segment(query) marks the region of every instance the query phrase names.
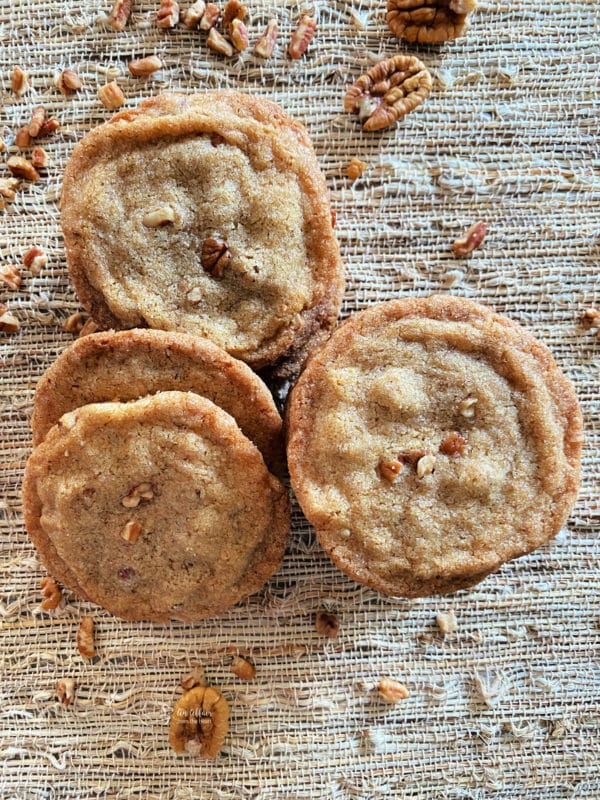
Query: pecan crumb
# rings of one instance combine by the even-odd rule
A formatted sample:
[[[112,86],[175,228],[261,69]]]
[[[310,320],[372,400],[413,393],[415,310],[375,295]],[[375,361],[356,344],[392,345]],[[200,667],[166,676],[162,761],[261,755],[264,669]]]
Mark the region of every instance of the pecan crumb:
[[[72,678],[65,678],[58,681],[56,685],[56,695],[60,703],[65,706],[71,705],[74,700],[75,694],[75,680]]]
[[[45,137],[55,132],[60,129],[60,122],[54,117],[50,117],[44,121],[40,129],[39,137]]]
[[[26,73],[19,67],[15,66],[12,71],[11,76],[11,90],[20,98],[30,87],[29,79]]]
[[[101,329],[99,325],[90,317],[84,324],[79,333],[79,338],[83,338],[87,335],[97,332]]]
[[[421,479],[433,473],[435,469],[436,457],[432,454],[427,454],[418,460],[416,467],[417,473],[418,478]]]
[[[330,214],[331,218],[331,222],[332,228],[335,228],[337,223],[337,213],[335,209],[331,209]]]
[[[463,257],[468,255],[481,246],[485,238],[487,231],[487,224],[481,221],[471,226],[467,232],[461,237],[455,240],[452,246],[453,254],[459,257]]]
[[[130,520],[126,524],[121,533],[121,537],[127,542],[131,544],[135,544],[139,538],[142,532],[142,528],[140,524],[136,521]]]
[[[273,18],[268,21],[266,29],[256,43],[253,49],[254,53],[264,58],[268,58],[272,55],[274,50],[278,32],[278,24],[277,19]]]
[[[457,619],[454,610],[452,609],[445,612],[441,612],[436,615],[436,622],[440,631],[444,636],[455,632],[458,626]]]
[[[205,12],[206,4],[204,0],[196,0],[186,11],[183,16],[183,21],[186,26],[191,29],[197,28]]]
[[[319,634],[328,638],[334,639],[338,637],[339,631],[339,622],[337,616],[324,610],[319,610],[316,615],[315,624],[316,629]]]
[[[30,147],[32,143],[32,139],[29,133],[29,126],[27,125],[19,128],[15,136],[14,144],[19,148],[22,149]]]
[[[179,4],[174,0],[161,0],[156,19],[156,23],[157,27],[166,29],[173,28],[179,20],[180,13]]]
[[[117,31],[123,31],[130,16],[133,0],[116,0],[115,4],[109,16],[109,23],[112,28]]]
[[[20,156],[11,156],[7,161],[7,166],[9,170],[14,177],[22,178],[33,182],[39,180],[40,176],[38,172],[28,160]]]
[[[288,50],[289,55],[293,59],[299,59],[307,49],[315,34],[317,26],[316,20],[307,15],[304,15],[292,35]]]
[[[378,466],[381,477],[383,478],[391,484],[393,484],[398,480],[403,468],[403,460],[397,459],[389,460],[381,459]]]
[[[125,103],[125,97],[122,91],[116,82],[117,81],[112,81],[98,89],[98,97],[106,109],[113,110],[119,108]]]
[[[221,15],[220,8],[214,3],[208,2],[199,24],[200,29],[204,31],[210,31],[217,23]]]
[[[78,652],[85,658],[90,659],[95,656],[94,627],[94,620],[90,617],[85,617],[80,623],[76,639]]]
[[[218,755],[228,730],[229,708],[227,701],[216,687],[196,686],[184,694],[176,704],[170,721],[169,742],[176,753],[186,752],[208,758],[213,758]]]
[[[388,703],[395,704],[409,697],[409,691],[405,685],[391,678],[381,678],[378,684],[377,689],[379,696]]]
[[[10,201],[14,200],[17,191],[20,185],[20,181],[13,177],[9,178],[0,178],[0,197]]]
[[[0,280],[7,285],[9,289],[18,290],[22,282],[22,277],[20,272],[16,266],[12,265],[0,265]]]
[[[121,500],[122,505],[127,508],[134,508],[138,506],[142,500],[151,501],[154,497],[154,491],[151,483],[147,482],[143,482],[132,487],[128,493]]]
[[[241,52],[247,49],[249,44],[249,40],[247,28],[241,20],[236,18],[237,19],[232,20],[230,27],[230,36],[234,46],[239,52]]]
[[[0,304],[0,332],[11,333],[19,332],[20,326],[19,320],[11,313],[7,309],[3,304]]]
[[[464,398],[460,401],[458,409],[460,414],[464,417],[470,419],[474,417],[475,413],[475,406],[478,402],[478,398],[469,395]]]
[[[367,163],[358,159],[353,157],[347,167],[347,174],[349,179],[353,181],[357,180],[367,167]]]
[[[180,685],[186,692],[197,686],[202,686],[206,685],[205,672],[204,670],[199,664],[193,667],[192,671],[183,677],[180,681]]]
[[[43,599],[41,603],[41,608],[44,610],[52,610],[57,608],[60,603],[62,596],[61,591],[56,582],[53,578],[47,576],[41,579],[40,583]]]
[[[225,241],[216,237],[209,237],[203,242],[201,256],[201,263],[204,270],[210,273],[213,277],[218,278],[222,277],[225,269],[229,264],[231,257],[229,249]]]
[[[175,210],[170,206],[163,206],[145,214],[142,221],[145,226],[153,228],[164,226],[175,221]]]
[[[42,106],[37,106],[33,108],[30,122],[28,128],[29,135],[33,138],[39,136],[43,125],[46,119],[46,109]]]
[[[46,151],[40,146],[33,147],[33,150],[31,156],[31,162],[34,168],[38,169],[42,169],[47,167],[49,163],[49,157]]]
[[[198,287],[194,287],[187,292],[186,297],[189,304],[194,306],[199,305],[202,300],[203,296],[202,290]]]
[[[216,28],[212,27],[207,38],[207,45],[211,50],[227,57],[231,57],[234,53],[234,49],[224,36],[217,31]]]
[[[232,673],[242,680],[247,681],[253,680],[256,674],[256,669],[253,663],[249,660],[241,656],[237,655],[233,657],[233,660],[231,666]]]
[[[77,72],[72,69],[66,69],[61,72],[56,82],[57,87],[62,94],[66,96],[82,88],[83,84],[81,79]]]
[[[464,453],[466,443],[466,439],[458,432],[450,432],[443,440],[440,445],[440,453],[450,456],[462,456]]]
[[[222,22],[222,27],[224,31],[230,32],[230,26],[234,20],[243,20],[248,14],[248,8],[239,0],[227,0],[224,7]]]
[[[133,60],[128,63],[128,69],[131,75],[138,77],[145,77],[151,75],[162,68],[162,63],[159,57],[153,55],[138,59]]]
[[[584,324],[590,326],[596,326],[600,324],[600,311],[594,307],[584,309],[581,319]]]
[[[48,263],[48,257],[44,251],[38,246],[33,246],[23,255],[22,260],[23,265],[28,269],[29,269],[34,276],[38,276],[40,273],[42,268],[46,267]]]
[[[67,332],[77,334],[81,333],[85,323],[86,315],[82,312],[75,312],[68,317],[63,323],[63,327]]]

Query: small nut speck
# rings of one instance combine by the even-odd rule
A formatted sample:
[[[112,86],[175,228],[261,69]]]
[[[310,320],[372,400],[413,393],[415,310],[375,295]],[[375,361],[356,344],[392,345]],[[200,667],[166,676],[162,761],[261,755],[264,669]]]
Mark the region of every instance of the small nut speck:
[[[440,453],[450,456],[463,456],[466,444],[466,440],[459,432],[450,432],[443,440],[440,445]]]
[[[149,501],[154,498],[154,494],[152,484],[148,482],[143,482],[132,487],[128,493],[121,500],[122,505],[127,508],[134,508],[138,506],[142,500]]]
[[[152,211],[144,215],[142,222],[147,227],[155,228],[164,226],[175,221],[175,210],[170,206],[163,206]]]
[[[85,658],[90,659],[95,656],[94,627],[94,620],[90,617],[86,617],[81,622],[77,634],[77,648],[80,654]]]
[[[485,238],[487,231],[487,224],[481,221],[476,223],[461,237],[454,242],[452,246],[454,254],[459,257],[463,257],[468,255],[481,246]]]
[[[41,579],[40,585],[41,587],[43,599],[40,605],[43,610],[52,610],[57,608],[62,598],[62,593],[55,580],[48,576]]]
[[[357,180],[361,175],[367,167],[367,163],[356,158],[352,158],[347,168],[347,174],[349,179],[353,181]]]
[[[319,634],[328,638],[334,639],[338,637],[339,633],[339,622],[337,616],[324,610],[319,610],[316,615],[315,624],[316,629]]]
[[[75,680],[72,678],[65,678],[58,681],[56,685],[56,695],[60,703],[64,706],[68,706],[72,704],[75,696]]]
[[[388,703],[395,704],[409,697],[409,691],[405,685],[391,678],[381,678],[378,685],[377,690],[380,697]]]
[[[403,461],[399,460],[388,460],[382,459],[379,463],[379,472],[382,478],[383,478],[391,484],[393,484],[398,480],[403,468]]]
[[[435,468],[436,458],[433,454],[426,454],[417,462],[416,469],[418,478],[421,479],[433,473]]]
[[[452,609],[445,612],[441,612],[436,615],[436,622],[441,633],[445,635],[454,633],[457,629],[458,625],[454,610]]]
[[[20,272],[16,266],[12,265],[0,265],[0,279],[9,289],[18,290],[22,282],[22,277]]]
[[[139,537],[142,532],[142,527],[138,522],[130,520],[126,524],[121,533],[121,537],[127,542],[131,544],[135,544],[139,538]]]
[[[475,413],[475,406],[478,402],[478,399],[476,397],[468,396],[461,400],[459,407],[459,412],[464,418],[470,419],[474,417]]]
[[[236,655],[233,659],[231,666],[232,673],[242,680],[247,681],[253,680],[256,674],[256,669],[253,663],[244,657]]]

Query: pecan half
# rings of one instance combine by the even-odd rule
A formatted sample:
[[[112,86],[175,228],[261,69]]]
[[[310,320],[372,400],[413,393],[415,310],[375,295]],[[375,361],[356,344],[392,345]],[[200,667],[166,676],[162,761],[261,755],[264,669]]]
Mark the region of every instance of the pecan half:
[[[216,29],[215,27],[212,27],[209,32],[207,39],[207,45],[211,50],[227,57],[231,57],[234,53],[234,49],[230,42],[220,33]]]
[[[52,610],[57,608],[60,603],[62,597],[62,593],[55,580],[48,576],[43,578],[42,578],[40,583],[43,599],[40,605],[43,610]]]
[[[391,678],[381,678],[378,684],[377,689],[379,696],[388,703],[395,704],[400,701],[409,697],[409,691],[405,685]]]
[[[231,259],[231,254],[225,241],[215,237],[209,237],[203,242],[201,256],[201,264],[205,271],[210,273],[213,277],[218,278],[222,277],[224,271],[229,264]]]
[[[112,81],[98,89],[98,97],[106,109],[113,110],[119,108],[125,103],[125,97],[122,91],[116,82],[117,81]]]
[[[22,282],[22,277],[17,267],[13,265],[0,265],[0,280],[7,285],[9,289],[18,290]]]
[[[315,620],[315,626],[318,633],[323,636],[333,639],[337,638],[339,634],[339,622],[337,616],[324,610],[319,610],[316,615]]]
[[[34,276],[38,276],[43,268],[48,265],[48,258],[45,252],[40,247],[34,246],[29,249],[22,257],[22,262],[25,267],[29,269]]]
[[[77,648],[80,654],[85,658],[90,659],[95,656],[94,627],[94,620],[90,617],[86,617],[81,622],[77,634]]]
[[[268,58],[272,55],[274,50],[278,32],[278,24],[277,19],[273,18],[268,21],[266,29],[253,48],[254,53],[264,58]]]
[[[133,0],[116,0],[115,4],[109,16],[109,23],[112,28],[117,31],[123,31],[130,16]]]
[[[221,12],[218,6],[214,3],[208,2],[199,24],[200,29],[204,31],[209,31],[216,25],[220,18]]]
[[[196,0],[186,11],[183,16],[183,21],[186,26],[191,29],[197,28],[204,14],[206,8],[206,4],[204,0]]]
[[[159,57],[153,55],[138,59],[134,59],[128,63],[128,69],[131,75],[138,77],[145,77],[150,75],[162,68],[162,63]]]
[[[157,12],[156,21],[157,27],[167,29],[174,27],[179,20],[180,13],[179,4],[174,0],[161,0],[160,6]]]
[[[233,659],[231,666],[232,673],[242,680],[247,681],[253,680],[256,675],[256,668],[251,661],[237,654]]]
[[[462,34],[465,28],[467,15],[476,8],[476,0],[388,0],[386,17],[388,25],[394,35],[407,41],[429,44],[442,42],[456,38]]]
[[[76,91],[82,87],[83,83],[78,73],[71,69],[63,70],[57,80],[57,87],[62,94],[66,96],[70,93]]]
[[[19,156],[11,156],[7,161],[7,166],[9,170],[14,177],[23,178],[31,181],[35,181],[39,180],[40,176],[38,172],[28,160]]]
[[[315,34],[317,26],[316,20],[307,15],[304,15],[292,35],[288,50],[289,55],[293,59],[299,59],[307,49]]]
[[[432,86],[431,76],[423,63],[413,56],[398,55],[377,63],[355,82],[347,91],[344,102],[344,110],[358,114],[360,119],[364,121],[363,128],[368,131],[375,131],[389,126],[419,106],[429,94]]]
[[[11,86],[11,90],[19,97],[28,90],[30,85],[27,74],[19,67],[15,66],[12,71],[10,80]]]
[[[56,695],[60,703],[65,706],[71,705],[75,697],[75,680],[72,678],[65,678],[58,681],[56,685]]]
[[[485,238],[487,231],[487,227],[486,223],[479,221],[469,228],[467,232],[453,243],[452,248],[454,255],[461,257],[466,256],[481,246]]]
[[[463,456],[466,444],[466,440],[459,432],[450,432],[440,444],[440,453],[450,456]]]
[[[201,755],[206,758],[215,758],[218,754],[228,731],[229,705],[222,695],[215,687],[196,686],[184,694],[175,705],[170,724],[169,737],[170,745],[176,753],[188,752]]]

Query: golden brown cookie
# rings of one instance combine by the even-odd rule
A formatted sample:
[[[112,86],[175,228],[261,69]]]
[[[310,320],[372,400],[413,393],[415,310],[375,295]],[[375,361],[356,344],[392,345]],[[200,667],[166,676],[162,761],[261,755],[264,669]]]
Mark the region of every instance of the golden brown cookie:
[[[22,491],[26,528],[48,570],[63,583],[121,618],[163,621],[174,619],[193,621],[219,614],[259,589],[280,566],[290,525],[288,494],[280,482],[269,473],[257,448],[242,434],[232,417],[205,398],[191,393],[165,392],[128,403],[101,403],[84,406],[63,416],[28,459]]]
[[[329,193],[305,129],[267,99],[226,90],[189,96],[162,95],[146,101],[137,110],[120,112],[109,122],[92,130],[76,146],[65,171],[62,199],[62,222],[70,274],[81,302],[101,326],[120,328],[143,327],[184,331],[209,338],[231,354],[258,369],[288,356],[301,361],[310,342],[325,338],[338,316],[344,285],[339,249],[332,227]]]
[[[281,431],[281,419],[268,389],[248,366],[233,358],[211,341],[187,334],[134,328],[128,331],[97,333],[77,340],[66,349],[47,370],[37,384],[31,423],[34,445],[38,445],[53,425],[67,412],[87,404],[106,401],[128,401],[161,391],[190,391],[206,397],[234,417],[242,431],[260,450],[268,467],[278,474],[282,472],[284,462]]]
[[[574,389],[556,365],[549,350],[518,325],[474,302],[448,295],[390,301],[354,315],[334,332],[329,341],[311,356],[288,401],[288,460],[292,485],[301,506],[331,559],[351,577],[382,592],[405,597],[450,592],[477,582],[505,562],[529,552],[557,534],[575,503],[579,484],[582,420]]]

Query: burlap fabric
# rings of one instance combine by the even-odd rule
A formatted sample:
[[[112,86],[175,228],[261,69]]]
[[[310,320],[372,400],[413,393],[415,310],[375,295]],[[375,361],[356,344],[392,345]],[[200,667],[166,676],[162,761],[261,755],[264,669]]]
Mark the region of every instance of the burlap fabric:
[[[291,63],[284,50],[301,7],[251,0],[250,34],[255,39],[271,15],[280,18],[280,48],[267,63],[249,55],[227,61],[207,51],[204,35],[184,28],[161,32],[152,24],[157,2],[139,2],[126,32],[115,34],[104,22],[108,6],[101,1],[3,0],[0,5],[0,73],[3,137],[9,145],[34,104],[43,104],[62,122],[62,130],[45,145],[53,161],[42,181],[25,187],[0,220],[1,262],[14,264],[33,243],[46,248],[51,262],[38,278],[26,276],[20,292],[1,291],[23,325],[18,335],[1,334],[2,470],[0,750],[2,798],[207,798],[312,798],[599,798],[600,658],[598,360],[600,342],[577,321],[598,293],[600,198],[598,131],[599,12],[596,1],[483,0],[467,37],[438,48],[403,47],[386,30],[383,2],[334,2],[315,5],[320,28],[306,59]],[[30,446],[28,421],[35,382],[71,338],[61,323],[79,307],[67,279],[57,204],[63,168],[75,141],[110,115],[97,100],[97,88],[115,75],[132,106],[159,90],[234,87],[267,95],[307,125],[331,189],[349,282],[343,314],[401,295],[448,291],[490,303],[543,339],[576,385],[586,418],[587,437],[582,494],[567,529],[554,544],[506,567],[469,593],[414,602],[385,598],[350,581],[328,562],[298,509],[284,567],[262,593],[220,619],[194,626],[123,623],[67,594],[66,607],[50,614],[39,611],[41,568],[21,523],[20,481]],[[341,107],[345,88],[378,57],[401,51],[418,53],[434,74],[434,90],[425,105],[392,130],[367,135]],[[231,727],[221,757],[212,763],[174,756],[168,745],[168,723],[180,679],[198,661],[231,703]],[[490,223],[485,248],[468,261],[452,257],[451,241],[479,218]],[[369,690],[381,676],[397,677],[409,687],[411,697],[395,707],[381,705]],[[96,618],[98,658],[85,663],[74,647],[78,620],[88,613]],[[127,60],[156,52],[167,65],[153,81],[127,77]],[[313,614],[323,606],[339,614],[341,636],[332,642],[316,635]],[[231,652],[250,652],[258,666],[256,680],[244,685],[229,672]],[[68,66],[82,74],[85,88],[67,100],[52,86],[55,74]],[[17,102],[8,87],[14,64],[30,72],[34,88]],[[53,695],[60,677],[77,679],[77,702],[63,709]],[[444,639],[435,625],[435,614],[454,605],[459,630]],[[369,163],[363,177],[352,185],[344,173],[353,155]]]

